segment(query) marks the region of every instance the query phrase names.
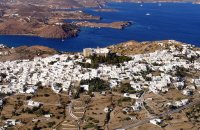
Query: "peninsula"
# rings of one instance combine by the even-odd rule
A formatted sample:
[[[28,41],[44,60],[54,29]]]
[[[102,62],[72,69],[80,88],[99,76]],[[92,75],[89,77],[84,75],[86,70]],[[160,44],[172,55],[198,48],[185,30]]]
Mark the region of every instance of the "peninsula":
[[[32,0],[14,0],[16,1],[10,0],[2,0],[0,3],[0,34],[5,35],[26,35],[37,36],[47,38],[60,38],[62,39],[77,36],[79,31],[80,31],[79,27],[86,27],[107,28],[122,29],[130,24],[130,22],[122,22],[124,21],[119,22],[107,23],[93,22],[89,22],[89,20],[99,20],[102,18],[99,16],[94,16],[85,12],[80,9],[84,8],[91,7],[97,7],[96,11],[118,11],[114,9],[107,9],[102,7],[108,2],[194,2],[189,0],[146,0],[142,1],[130,0],[84,0],[86,1],[80,0],[57,0],[59,1],[52,0],[46,1],[48,0],[40,0],[36,1]],[[77,20],[82,21],[75,24],[72,22]],[[198,0],[193,3],[199,3]],[[82,22],[83,20],[87,20],[87,22]],[[78,7],[80,10],[76,10]]]
[[[99,28],[107,28],[120,29],[124,29],[126,27],[131,25],[133,23],[131,22],[122,21],[120,22],[104,23],[100,23],[92,22],[85,21],[83,22],[78,22],[74,23],[78,26],[83,27]]]
[[[94,11],[99,12],[118,12],[120,10],[109,8],[100,8],[98,9],[94,9]]]
[[[34,2],[29,3],[23,2],[25,3],[18,2],[14,4],[10,1],[11,2],[7,1],[8,2],[0,2],[0,34],[5,35],[28,35],[41,37],[48,38],[60,38],[62,39],[77,36],[80,29],[76,26],[70,22],[66,22],[66,20],[100,20],[100,16],[94,16],[86,13],[80,10],[74,11],[68,10],[70,11],[63,11],[62,9],[52,8],[51,5],[42,5],[34,4]]]

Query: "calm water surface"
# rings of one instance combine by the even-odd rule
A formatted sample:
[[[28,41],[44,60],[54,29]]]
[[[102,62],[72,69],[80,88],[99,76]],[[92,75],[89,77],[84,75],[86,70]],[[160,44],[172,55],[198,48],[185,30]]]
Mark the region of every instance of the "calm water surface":
[[[91,9],[85,9],[86,12],[103,17],[101,22],[126,21],[132,21],[135,23],[133,25],[123,30],[110,29],[106,28],[82,28],[80,33],[78,37],[74,38],[68,39],[63,42],[59,39],[48,39],[35,37],[25,36],[8,36],[0,35],[0,43],[3,43],[9,46],[13,46],[15,47],[23,45],[42,45],[50,47],[62,51],[68,51],[73,52],[82,51],[83,48],[90,47],[103,47],[125,41],[131,40],[142,41],[163,40],[172,39],[184,42],[193,44],[200,47],[200,5],[196,5],[189,3],[164,3],[160,6],[156,3],[143,4],[141,7],[140,4],[132,3],[111,3],[105,6],[108,8],[113,8],[119,10],[119,12],[96,12]],[[148,13],[151,15],[146,15]]]

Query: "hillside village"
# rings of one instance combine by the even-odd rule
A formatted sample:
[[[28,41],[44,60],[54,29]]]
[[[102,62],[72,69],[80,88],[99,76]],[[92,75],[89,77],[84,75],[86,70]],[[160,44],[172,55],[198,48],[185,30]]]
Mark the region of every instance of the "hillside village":
[[[159,128],[165,127],[168,128],[167,122],[163,123],[164,119],[158,116],[166,111],[175,110],[191,104],[195,105],[199,103],[198,98],[200,94],[200,51],[193,46],[188,44],[181,44],[175,41],[169,40],[167,42],[167,46],[161,41],[156,43],[164,49],[145,54],[127,55],[113,54],[109,48],[99,48],[95,49],[89,48],[83,50],[83,53],[69,54],[58,54],[46,57],[47,58],[36,57],[32,60],[21,60],[0,62],[0,91],[2,95],[10,95],[10,96],[27,94],[34,95],[42,87],[51,89],[55,94],[69,96],[70,99],[77,100],[80,98],[83,93],[97,99],[100,92],[100,96],[111,97],[121,102],[127,102],[126,105],[122,104],[117,106],[113,100],[112,105],[107,105],[100,111],[105,112],[107,121],[103,124],[111,129],[125,128],[123,124],[124,120],[114,120],[112,114],[119,110],[121,114],[125,117],[127,121],[131,120],[135,120],[139,121],[143,119],[151,117],[148,123],[150,123]],[[1,130],[10,127],[15,127],[15,125],[23,125],[23,122],[15,119],[1,118],[2,124]],[[27,106],[38,107],[48,102],[38,102],[31,98],[24,100],[24,101]],[[7,101],[6,101],[9,97],[0,97],[0,105],[3,111]],[[110,54],[117,59],[116,62],[111,62],[109,58]],[[90,109],[85,106],[85,115],[89,113]],[[141,116],[144,111],[148,113],[146,118]],[[88,129],[93,129],[94,125],[89,124]],[[104,126],[101,124],[96,122],[95,128],[98,126]],[[130,113],[135,113],[135,117],[130,115]],[[161,104],[165,107],[157,107]],[[160,96],[159,100],[163,99],[163,101],[157,101]],[[5,46],[0,45],[0,49]],[[93,66],[93,64],[98,64],[97,66]],[[170,96],[171,93],[176,95]],[[76,121],[81,119],[73,119]],[[112,93],[111,95],[106,92]],[[117,125],[114,125],[114,121]]]

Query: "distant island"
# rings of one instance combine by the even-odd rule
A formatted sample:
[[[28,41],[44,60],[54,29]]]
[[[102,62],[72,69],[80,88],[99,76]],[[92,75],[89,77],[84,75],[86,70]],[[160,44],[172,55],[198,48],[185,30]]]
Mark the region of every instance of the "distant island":
[[[81,27],[85,27],[98,28],[108,28],[119,29],[123,29],[128,26],[132,24],[132,22],[122,21],[118,22],[106,23],[98,23],[85,21],[83,22],[76,22],[76,25]]]

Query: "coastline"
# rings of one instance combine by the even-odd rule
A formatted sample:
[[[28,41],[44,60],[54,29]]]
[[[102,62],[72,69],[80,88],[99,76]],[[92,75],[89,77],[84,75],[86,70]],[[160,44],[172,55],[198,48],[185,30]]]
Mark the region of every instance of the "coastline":
[[[66,38],[73,37],[77,36],[79,31],[80,31],[78,27],[74,25],[67,23],[65,23],[61,25],[45,24],[41,24],[38,26],[34,26],[34,23],[22,23],[16,20],[17,21],[12,20],[8,20],[0,24],[0,34],[3,35],[13,35],[20,36],[18,35],[25,36],[35,36],[45,38],[55,38],[62,39]],[[38,24],[40,23],[35,23]]]
[[[178,130],[199,129],[200,123],[200,35],[199,27],[200,16],[198,11],[200,7],[188,4],[161,4],[162,2],[150,3],[144,3],[125,2],[117,4],[110,4],[104,7],[112,8],[107,10],[102,7],[99,11],[92,8],[83,11],[61,12],[51,13],[42,11],[35,7],[27,10],[32,11],[36,8],[37,12],[27,18],[25,12],[16,17],[15,14],[10,13],[12,17],[3,17],[1,22],[1,8],[0,11],[0,112],[0,130],[15,129],[36,129],[40,130],[51,129],[63,129],[61,130],[84,129],[90,130],[97,129],[118,130],[124,129],[151,130],[155,129]],[[43,0],[30,0],[34,3],[35,2],[48,5],[48,3],[55,2],[54,8],[59,5],[65,7],[60,3],[68,1],[69,6],[73,5],[78,7],[81,2],[85,3],[95,4],[91,1],[96,1],[98,5],[106,1],[137,1],[135,0]],[[96,21],[82,20],[83,17],[88,18],[91,16],[104,18],[101,20]],[[80,18],[81,20],[76,19],[69,22],[59,19],[60,17],[65,18]],[[22,2],[27,4],[27,0],[15,0]],[[112,9],[120,11],[116,13]],[[21,8],[16,6],[16,9]]]
[[[184,46],[188,46],[192,47],[194,51],[200,51],[200,47],[187,43],[182,42],[174,40],[165,40],[149,41],[145,41],[139,42],[134,40],[130,40],[130,41],[123,42],[110,45],[103,47],[108,49],[113,53],[114,53],[127,56],[128,55],[134,55],[151,53],[169,48],[170,46],[174,46],[180,48]],[[28,59],[30,60],[34,58],[35,57],[45,57],[54,55],[65,54],[79,54],[83,52],[81,51],[76,52],[66,51],[61,51],[47,46],[39,45],[29,45],[31,46],[26,45],[14,47],[7,46],[6,44],[1,44],[2,47],[0,49],[0,62],[5,61],[9,59],[10,61],[17,60],[24,60]]]
[[[31,34],[0,34],[0,36],[21,36],[34,37],[38,38],[51,39],[55,39],[60,40],[58,39],[63,40],[61,39],[63,38],[57,38],[45,37],[37,35]],[[79,35],[77,34],[76,36],[64,38],[63,39],[73,38],[77,37]]]
[[[149,3],[193,3],[193,1],[191,0],[192,1],[188,0],[186,0],[180,1],[182,0],[172,1],[164,1],[161,0],[159,1],[160,0],[156,1],[151,0],[153,1],[118,1],[120,2],[115,1],[107,2],[107,4],[110,3],[138,3],[138,4],[142,3],[146,4],[144,3],[148,4]]]
[[[127,27],[132,25],[133,23],[134,22],[126,21],[113,22],[109,23],[103,23],[99,22],[101,23],[91,22],[86,21],[82,22],[77,22],[75,23],[77,26],[91,28],[104,28],[119,29],[121,30]]]
[[[199,42],[198,38],[194,39],[196,34],[190,33],[189,37],[184,33],[184,37],[180,38],[177,38],[175,33],[172,37],[169,33],[167,34],[168,29],[178,28],[176,27],[167,26],[167,28],[163,28],[163,26],[159,26],[157,31],[155,32],[153,29],[157,28],[157,25],[152,25],[146,20],[146,22],[142,22],[146,19],[149,19],[154,20],[155,14],[158,12],[153,12],[150,9],[152,6],[158,8],[158,10],[171,6],[176,7],[176,3],[175,6],[172,2],[172,4],[163,4],[162,7],[157,7],[157,4],[149,4],[147,7],[148,12],[152,14],[151,16],[144,16],[147,12],[146,10],[138,13],[140,14],[138,16],[136,12],[133,16],[129,15],[125,18],[132,20],[136,19],[134,22],[134,26],[131,26],[122,30],[115,29],[109,28],[100,28],[102,29],[94,28],[82,28],[77,37],[73,38],[69,38],[63,41],[59,38],[48,38],[32,34],[4,35],[6,36],[15,36],[17,37],[11,37],[3,38],[3,33],[0,42],[5,43],[10,46],[15,45],[13,46],[28,45],[43,45],[48,46],[57,50],[75,52],[81,51],[84,47],[105,47],[114,44],[127,41],[132,39],[140,42],[143,41],[151,41],[169,39],[175,39],[175,40],[196,45],[199,46]],[[119,19],[117,13],[110,12],[106,13],[93,13],[96,15],[100,14],[102,16],[106,16],[100,22],[108,23],[114,21],[119,21],[123,19],[123,8],[121,13],[119,11]],[[112,7],[117,9],[120,5],[124,7],[122,8],[133,7],[137,9],[135,10],[143,8],[137,4],[133,4],[128,7],[126,3],[124,4],[112,4],[107,7]],[[166,34],[168,37],[156,36],[156,33]],[[37,37],[35,38],[22,38],[24,36]],[[184,4],[192,8],[195,7],[190,4]],[[111,13],[115,17],[109,18]],[[166,12],[172,13],[172,11],[168,11]],[[189,32],[193,32],[192,28]],[[180,32],[179,31],[179,35],[184,32]],[[167,32],[163,32],[162,29],[166,31]],[[22,37],[18,38],[17,36],[22,36]],[[131,11],[132,9],[128,10],[126,11]],[[138,19],[142,19],[139,22]],[[185,26],[182,23],[181,26]],[[151,26],[153,28],[147,28]],[[181,6],[177,6],[181,8]]]

